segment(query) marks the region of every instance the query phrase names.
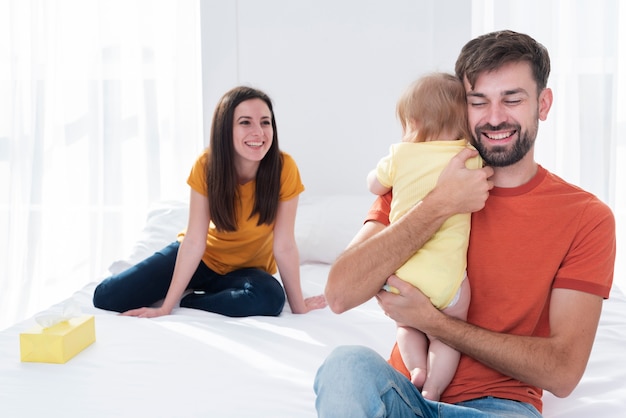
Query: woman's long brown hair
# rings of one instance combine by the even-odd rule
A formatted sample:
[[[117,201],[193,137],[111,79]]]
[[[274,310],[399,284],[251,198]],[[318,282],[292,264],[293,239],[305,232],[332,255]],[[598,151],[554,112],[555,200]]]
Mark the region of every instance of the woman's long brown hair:
[[[258,225],[265,224],[272,224],[275,219],[279,201],[280,179],[282,168],[282,158],[278,144],[277,129],[271,100],[264,92],[250,87],[240,86],[230,90],[222,96],[214,112],[210,133],[209,156],[207,160],[206,175],[209,209],[211,219],[219,231],[235,231],[237,227],[237,216],[246,216],[238,213],[241,209],[237,192],[238,180],[234,162],[235,152],[233,142],[233,128],[234,110],[242,102],[253,99],[261,99],[266,103],[271,113],[271,122],[273,130],[273,140],[269,150],[260,163],[256,176],[255,200],[252,212],[248,216],[250,218],[257,214],[259,215]]]

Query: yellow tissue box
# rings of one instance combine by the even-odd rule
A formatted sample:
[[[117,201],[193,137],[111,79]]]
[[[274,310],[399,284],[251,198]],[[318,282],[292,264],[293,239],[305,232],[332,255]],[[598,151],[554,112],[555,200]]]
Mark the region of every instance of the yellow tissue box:
[[[65,363],[95,341],[95,321],[93,315],[85,315],[60,322],[47,328],[44,328],[38,325],[26,332],[20,334],[20,353],[22,362]]]

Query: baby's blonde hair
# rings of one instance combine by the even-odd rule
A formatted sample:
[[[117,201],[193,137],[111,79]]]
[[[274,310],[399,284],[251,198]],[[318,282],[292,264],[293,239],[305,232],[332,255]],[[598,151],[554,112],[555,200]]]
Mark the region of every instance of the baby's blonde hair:
[[[426,75],[413,82],[400,98],[397,104],[396,113],[402,125],[404,141],[409,142],[424,142],[437,139],[445,132],[457,133],[457,138],[471,140],[467,116],[467,106],[465,88],[459,79],[450,74],[437,72]]]

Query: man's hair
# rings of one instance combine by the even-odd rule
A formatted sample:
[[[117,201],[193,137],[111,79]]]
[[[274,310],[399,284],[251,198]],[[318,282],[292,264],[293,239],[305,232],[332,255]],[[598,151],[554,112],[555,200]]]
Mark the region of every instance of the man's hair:
[[[443,73],[431,73],[420,78],[411,84],[398,101],[396,110],[397,116],[401,123],[406,140],[413,142],[424,142],[428,140],[436,140],[445,132],[456,133],[459,139],[463,138],[470,140],[471,136],[468,127],[467,114],[466,93],[462,83],[453,74]],[[411,131],[410,121],[417,124],[417,131]]]
[[[524,61],[528,62],[531,66],[533,77],[537,85],[538,93],[545,89],[550,71],[550,58],[546,48],[528,35],[508,30],[493,32],[478,37],[468,42],[462,49],[455,66],[456,75],[462,81],[466,78],[472,89],[480,73],[493,71],[508,63]]]

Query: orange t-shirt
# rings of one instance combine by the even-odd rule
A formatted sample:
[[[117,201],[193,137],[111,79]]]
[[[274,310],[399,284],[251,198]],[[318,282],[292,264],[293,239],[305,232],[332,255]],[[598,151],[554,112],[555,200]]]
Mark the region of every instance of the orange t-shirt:
[[[483,210],[473,213],[468,254],[468,277],[473,291],[467,321],[483,328],[512,335],[549,336],[549,303],[552,288],[563,288],[581,291],[608,298],[612,282],[616,252],[615,221],[610,208],[590,193],[568,183],[539,166],[537,173],[528,183],[516,188],[493,188]],[[509,399],[529,403],[542,410],[542,389],[504,375],[467,356],[462,355],[455,377],[441,397],[442,402],[455,403],[487,396]],[[366,219],[388,224],[390,194],[375,201]],[[396,344],[393,348],[389,362],[397,370],[409,377]]]
[[[237,221],[237,230],[230,232],[217,231],[214,224],[210,222],[207,238],[207,245],[202,260],[209,268],[220,274],[225,274],[232,271],[244,268],[257,268],[272,274],[276,273],[277,268],[273,252],[273,232],[274,224],[269,225],[265,224],[257,225],[258,219],[258,214],[248,219],[254,204],[256,182],[254,180],[239,186],[238,191],[241,207]],[[285,201],[290,200],[300,194],[304,189],[296,163],[291,156],[282,152],[283,163],[280,182],[279,201]],[[205,171],[208,149],[195,161],[188,179],[188,183],[192,189],[207,197],[207,188]],[[183,240],[184,232],[180,232],[178,240]]]

